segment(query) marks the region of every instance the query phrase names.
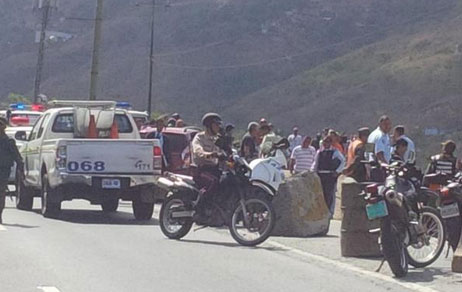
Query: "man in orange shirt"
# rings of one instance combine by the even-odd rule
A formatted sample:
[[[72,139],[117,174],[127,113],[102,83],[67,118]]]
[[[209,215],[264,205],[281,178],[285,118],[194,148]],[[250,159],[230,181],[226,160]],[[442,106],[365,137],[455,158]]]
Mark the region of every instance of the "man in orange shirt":
[[[329,133],[329,135],[332,139],[332,147],[336,148],[338,150],[344,155],[345,155],[345,151],[343,145],[339,142],[341,142],[341,137],[339,133],[333,130],[330,130]]]
[[[348,176],[352,177],[359,182],[361,181],[365,181],[367,175],[365,166],[361,162],[364,158],[364,151],[365,151],[364,147],[367,142],[368,137],[370,133],[369,128],[365,127],[358,130],[358,138],[350,143],[348,150],[347,157],[347,165],[344,174]]]

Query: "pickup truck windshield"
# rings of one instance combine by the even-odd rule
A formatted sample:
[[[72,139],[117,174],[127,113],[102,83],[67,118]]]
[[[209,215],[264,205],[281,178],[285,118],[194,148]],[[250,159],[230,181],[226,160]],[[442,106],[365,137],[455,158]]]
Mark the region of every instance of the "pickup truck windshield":
[[[70,114],[61,114],[57,116],[54,122],[52,127],[52,131],[56,133],[74,133],[74,118],[73,114],[69,113]],[[117,122],[119,133],[131,133],[133,130],[131,123],[127,116],[122,114],[115,114],[115,121]]]

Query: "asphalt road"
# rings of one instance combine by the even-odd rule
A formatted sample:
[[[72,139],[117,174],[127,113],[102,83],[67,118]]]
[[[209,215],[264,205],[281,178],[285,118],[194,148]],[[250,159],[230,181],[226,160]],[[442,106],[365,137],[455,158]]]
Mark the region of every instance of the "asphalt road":
[[[25,212],[14,209],[10,200],[4,214],[4,225],[0,227],[0,292],[43,291],[47,292],[132,291],[310,291],[419,291],[424,292],[461,290],[462,277],[449,273],[444,267],[428,282],[428,271],[421,272],[424,278],[419,278],[419,272],[411,271],[410,279],[398,282],[385,270],[379,273],[372,271],[378,266],[379,260],[347,260],[337,258],[339,239],[334,233],[324,238],[298,239],[272,238],[262,246],[255,248],[247,248],[236,245],[226,230],[206,229],[191,233],[182,241],[167,240],[162,234],[155,219],[141,224],[133,219],[130,204],[123,203],[116,214],[103,214],[98,206],[91,206],[83,201],[65,202],[61,219],[44,219],[37,211]],[[442,260],[438,265],[446,265],[449,261]],[[332,233],[336,232],[337,224],[333,224]],[[35,206],[39,207],[40,203],[36,201]]]

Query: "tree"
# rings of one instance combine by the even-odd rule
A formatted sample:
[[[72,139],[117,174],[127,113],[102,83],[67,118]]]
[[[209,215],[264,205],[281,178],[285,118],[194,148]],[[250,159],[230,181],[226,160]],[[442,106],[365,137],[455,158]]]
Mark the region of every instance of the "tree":
[[[32,103],[30,99],[27,97],[20,94],[14,93],[10,93],[7,98],[7,102],[9,102],[9,104],[14,103],[19,103],[30,104]]]

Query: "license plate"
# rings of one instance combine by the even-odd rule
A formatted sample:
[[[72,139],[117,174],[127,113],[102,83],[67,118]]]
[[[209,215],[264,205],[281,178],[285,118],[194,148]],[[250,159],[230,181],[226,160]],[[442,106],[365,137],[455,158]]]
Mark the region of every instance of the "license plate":
[[[120,189],[121,187],[121,183],[119,179],[102,179],[102,188],[105,189]]]
[[[453,203],[453,204],[442,206],[440,208],[441,217],[444,219],[446,219],[459,216],[460,214],[458,203]]]
[[[366,207],[367,217],[368,215],[369,220],[372,220],[388,216],[388,209],[385,201],[383,200],[373,204],[368,204]]]

